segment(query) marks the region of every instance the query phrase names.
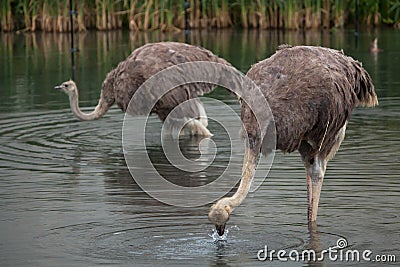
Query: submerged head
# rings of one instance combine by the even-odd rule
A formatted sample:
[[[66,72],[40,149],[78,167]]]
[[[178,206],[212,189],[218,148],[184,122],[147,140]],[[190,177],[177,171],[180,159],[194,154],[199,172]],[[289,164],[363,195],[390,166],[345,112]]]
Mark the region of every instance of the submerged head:
[[[69,95],[70,95],[77,92],[77,88],[75,82],[71,80],[64,82],[60,85],[54,87],[55,89],[63,91]]]
[[[216,204],[212,205],[210,211],[208,215],[209,220],[214,224],[218,233],[218,235],[222,236],[224,234],[225,230],[226,223],[229,219],[229,217],[232,211],[232,209],[229,204],[226,198],[219,200]]]

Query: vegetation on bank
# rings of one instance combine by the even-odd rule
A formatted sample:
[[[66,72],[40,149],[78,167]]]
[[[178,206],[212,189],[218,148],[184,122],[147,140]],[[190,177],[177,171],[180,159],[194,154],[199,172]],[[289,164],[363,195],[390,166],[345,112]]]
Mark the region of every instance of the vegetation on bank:
[[[400,0],[280,0],[188,0],[187,17],[190,28],[221,28],[234,27],[268,29],[310,29],[343,27],[350,24],[354,24],[357,16],[360,24],[370,26],[385,24],[400,28]],[[185,28],[185,0],[73,0],[74,20],[74,29],[84,31],[88,29],[107,30],[126,28],[135,31],[159,30],[166,31],[178,31]],[[32,31],[66,32],[70,30],[69,16],[70,0],[1,0],[0,9],[1,31],[13,31],[17,30]]]

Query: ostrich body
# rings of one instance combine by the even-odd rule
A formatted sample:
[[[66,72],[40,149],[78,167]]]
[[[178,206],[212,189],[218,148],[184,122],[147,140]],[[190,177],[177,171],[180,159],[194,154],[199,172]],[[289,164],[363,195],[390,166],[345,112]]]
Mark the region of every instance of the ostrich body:
[[[346,126],[354,108],[358,106],[371,107],[379,103],[370,76],[360,63],[336,50],[320,47],[303,46],[291,47],[286,45],[281,47],[274,55],[252,66],[246,75],[259,86],[267,101],[273,113],[276,131],[276,148],[286,153],[298,150],[306,170],[307,193],[308,203],[308,222],[316,221],[320,194],[327,163],[335,154],[344,138]],[[241,117],[249,141],[246,147],[241,180],[238,190],[232,197],[224,197],[212,206],[208,216],[221,236],[224,232],[225,225],[234,208],[241,204],[248,192],[255,172],[256,164],[259,153],[268,154],[272,149],[263,145],[262,135],[251,109],[244,101],[242,104]]]
[[[103,83],[100,98],[98,104],[92,112],[88,113],[83,113],[79,107],[79,96],[76,84],[72,81],[68,81],[54,88],[65,91],[69,96],[71,110],[78,119],[83,120],[95,120],[101,118],[108,110],[115,103],[125,112],[133,95],[140,86],[149,78],[155,74],[169,67],[182,63],[200,61],[207,61],[230,65],[227,61],[215,55],[210,51],[203,48],[182,43],[172,42],[161,42],[157,43],[150,43],[136,49],[123,61],[119,63],[117,67],[108,73]],[[193,83],[185,85],[179,86],[164,95],[156,104],[150,113],[156,113],[163,122],[172,110],[184,101],[200,96],[212,90],[214,86],[210,84],[202,83]],[[199,100],[196,100],[191,107],[185,107],[184,116],[196,119],[186,125],[192,128],[188,132],[195,135],[211,136],[211,134],[206,127],[208,123],[204,108]]]

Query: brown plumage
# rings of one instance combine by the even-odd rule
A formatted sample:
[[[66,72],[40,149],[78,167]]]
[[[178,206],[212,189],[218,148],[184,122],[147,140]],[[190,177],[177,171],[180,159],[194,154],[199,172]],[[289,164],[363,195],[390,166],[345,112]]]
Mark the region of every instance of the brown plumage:
[[[74,114],[81,120],[89,120],[98,119],[103,116],[115,102],[125,113],[129,104],[130,100],[138,88],[149,78],[160,71],[172,66],[182,63],[198,61],[207,61],[230,65],[227,61],[215,55],[210,51],[203,48],[182,43],[172,42],[162,42],[158,43],[150,43],[138,48],[132,52],[128,58],[119,63],[117,67],[108,73],[103,83],[99,102],[94,111],[88,114],[81,112],[78,103],[78,91],[74,81],[68,81],[55,88],[64,90],[70,97],[71,108]],[[212,90],[214,86],[210,84],[200,83],[194,83],[180,86],[172,90],[163,96],[152,109],[152,113],[156,113],[163,122],[171,110],[184,101],[200,96]],[[204,127],[204,134],[207,135],[207,118],[200,119],[199,117],[204,113],[203,105],[199,101],[188,111],[188,117],[198,119]],[[153,92],[148,92],[150,96]],[[196,134],[202,134],[201,131]]]
[[[247,74],[261,89],[269,104],[274,116],[277,135],[277,149],[289,153],[298,149],[301,141],[306,141],[311,144],[313,148],[311,152],[314,154],[318,153],[325,157],[332,151],[336,135],[350,117],[351,113],[356,106],[374,106],[378,102],[370,76],[362,67],[361,63],[345,55],[340,51],[327,48],[298,46],[291,48],[284,48],[278,51],[271,57],[254,65]],[[256,124],[250,120],[244,120],[245,127],[250,135],[256,132]],[[250,111],[248,105],[243,105],[242,116]]]
[[[310,222],[316,220],[319,197],[327,162],[334,156],[344,137],[346,125],[354,108],[358,106],[364,106],[371,107],[378,104],[371,78],[360,62],[344,55],[341,51],[320,47],[302,46],[292,47],[285,45],[269,58],[253,65],[247,74],[260,88],[269,104],[274,117],[276,132],[276,148],[288,153],[298,150],[301,155],[307,174],[308,206],[308,218]],[[249,140],[249,145],[246,149],[241,183],[237,192],[230,198],[224,198],[218,201],[211,209],[209,216],[210,220],[216,224],[217,229],[221,235],[232,210],[242,202],[247,194],[255,171],[256,161],[260,152],[267,153],[272,149],[263,145],[262,136],[252,111],[259,107],[250,107],[243,102],[241,115]]]

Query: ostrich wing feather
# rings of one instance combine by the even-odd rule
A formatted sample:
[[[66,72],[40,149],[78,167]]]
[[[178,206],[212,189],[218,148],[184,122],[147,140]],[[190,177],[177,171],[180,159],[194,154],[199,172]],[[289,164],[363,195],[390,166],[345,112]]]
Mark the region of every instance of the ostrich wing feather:
[[[216,62],[227,65],[231,65],[226,61],[218,57],[211,52],[203,48],[182,43],[170,42],[162,42],[160,43],[153,43],[145,45],[133,51],[129,57],[123,61],[113,70],[107,76],[107,78],[103,84],[103,91],[108,91],[103,95],[112,95],[109,99],[113,98],[122,110],[126,110],[133,95],[140,86],[145,81],[158,72],[172,66],[182,63],[200,61],[205,61]],[[185,85],[179,86],[170,91],[159,100],[153,110],[154,113],[157,113],[161,120],[164,120],[171,110],[182,102],[202,95],[211,91],[216,85],[201,83],[192,83]],[[156,91],[149,91],[146,97],[150,98],[156,96]]]
[[[369,75],[359,62],[345,55],[340,51],[322,47],[298,46],[296,47],[285,47],[279,50],[269,58],[253,65],[247,74],[261,89],[269,104],[274,116],[277,136],[277,148],[285,152],[292,152],[298,148],[302,140],[307,141],[317,151],[323,155],[328,155],[332,149],[336,135],[350,117],[353,109],[359,105],[373,106],[378,102],[371,79]],[[254,121],[246,119],[244,123],[248,132],[255,134],[258,130]],[[245,106],[242,110],[242,117],[248,112],[249,107]]]

